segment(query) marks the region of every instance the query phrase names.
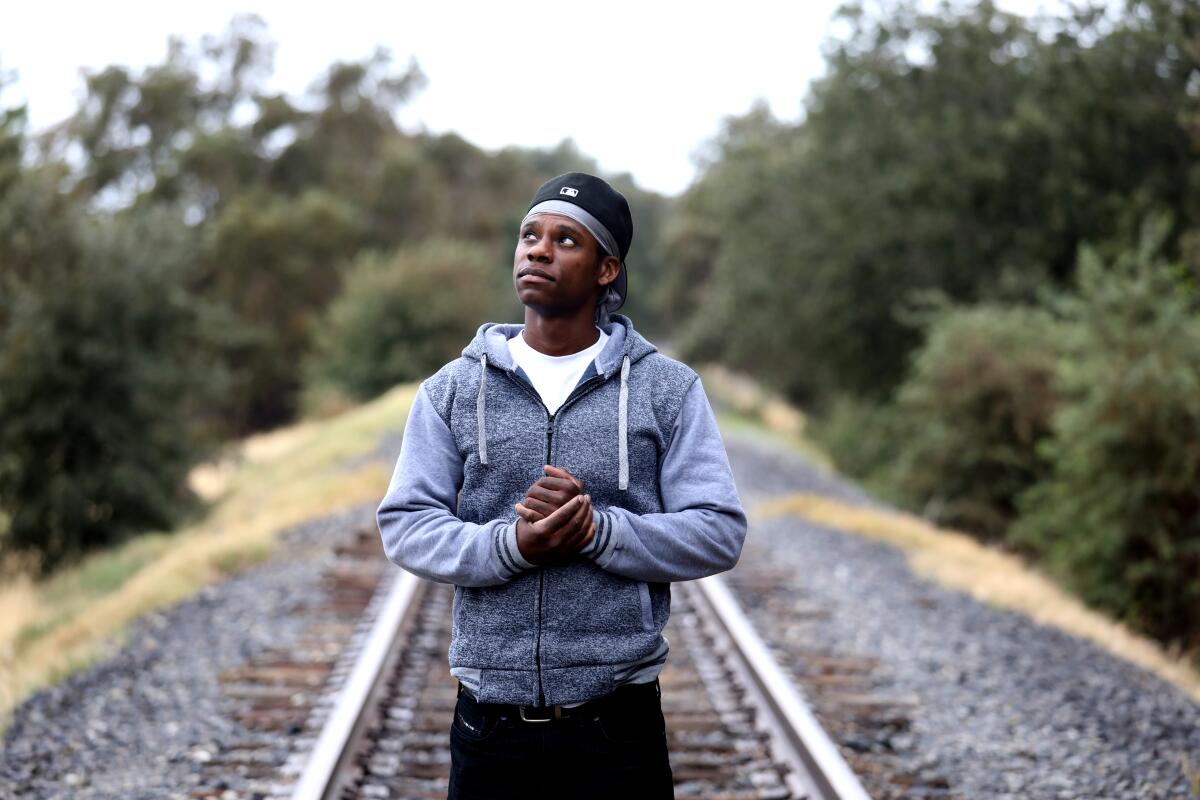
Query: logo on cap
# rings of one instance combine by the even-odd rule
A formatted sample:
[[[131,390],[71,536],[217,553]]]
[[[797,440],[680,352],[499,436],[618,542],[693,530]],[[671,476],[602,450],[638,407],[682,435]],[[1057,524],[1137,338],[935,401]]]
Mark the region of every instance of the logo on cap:
[[[576,197],[579,193],[578,189],[570,187],[564,187],[560,189],[560,195],[565,195],[571,197]]]

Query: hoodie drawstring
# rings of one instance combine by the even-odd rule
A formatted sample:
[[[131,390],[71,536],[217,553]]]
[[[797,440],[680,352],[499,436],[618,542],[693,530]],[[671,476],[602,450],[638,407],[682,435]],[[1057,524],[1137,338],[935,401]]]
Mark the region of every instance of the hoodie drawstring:
[[[487,358],[486,353],[480,357],[481,369],[480,384],[477,399],[477,405],[476,412],[477,416],[478,450],[480,463],[484,466],[488,464],[485,422],[486,406],[486,392]]]
[[[628,490],[629,476],[628,449],[628,376],[630,364],[629,356],[625,355],[622,362],[618,412],[619,422],[619,489],[623,491]]]

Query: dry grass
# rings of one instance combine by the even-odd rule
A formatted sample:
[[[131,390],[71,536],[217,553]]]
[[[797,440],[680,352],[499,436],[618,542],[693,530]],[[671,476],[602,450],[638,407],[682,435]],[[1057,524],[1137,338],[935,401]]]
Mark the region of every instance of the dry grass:
[[[805,435],[808,420],[803,413],[789,404],[781,397],[764,389],[752,379],[717,364],[708,364],[698,369],[705,391],[717,414],[722,429],[768,438],[776,444],[784,444],[798,451],[819,468],[832,471],[833,467],[828,455]]]
[[[1182,759],[1182,767],[1185,777],[1188,781],[1189,793],[1194,798],[1200,798],[1200,761],[1193,761],[1193,757],[1185,754]]]
[[[35,583],[19,574],[9,576],[0,590],[0,714],[5,714],[28,693],[80,668],[112,646],[125,626],[138,616],[180,600],[232,570],[239,569],[268,557],[276,545],[276,534],[290,525],[383,497],[391,467],[374,461],[349,470],[344,465],[374,451],[381,435],[402,425],[416,388],[407,385],[350,412],[320,423],[305,423],[244,441],[217,463],[198,469],[191,483],[213,503],[204,518],[176,532],[137,538],[118,548],[94,556],[44,582]]]
[[[18,636],[27,623],[38,615],[40,605],[37,590],[33,581],[26,574],[14,574],[7,579],[0,591],[0,664],[8,663],[14,655],[11,651]]]
[[[752,511],[757,520],[791,513],[824,526],[863,535],[898,546],[905,552],[915,572],[944,586],[964,592],[991,605],[1021,612],[1035,621],[1091,641],[1110,652],[1160,676],[1200,700],[1200,673],[1182,658],[1169,655],[1161,646],[1088,608],[1017,557],[984,546],[963,533],[939,529],[912,515],[854,507],[817,495],[799,494],[760,505]]]

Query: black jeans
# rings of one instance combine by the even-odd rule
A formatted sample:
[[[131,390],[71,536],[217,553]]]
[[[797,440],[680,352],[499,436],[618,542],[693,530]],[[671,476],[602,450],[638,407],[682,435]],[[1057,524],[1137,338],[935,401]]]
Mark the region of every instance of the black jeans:
[[[570,718],[538,723],[522,721],[513,707],[478,703],[466,691],[460,692],[450,733],[451,753],[450,800],[556,799],[596,798],[632,800],[636,798],[673,798],[673,783],[668,759],[666,735],[657,683],[622,687],[597,706]]]

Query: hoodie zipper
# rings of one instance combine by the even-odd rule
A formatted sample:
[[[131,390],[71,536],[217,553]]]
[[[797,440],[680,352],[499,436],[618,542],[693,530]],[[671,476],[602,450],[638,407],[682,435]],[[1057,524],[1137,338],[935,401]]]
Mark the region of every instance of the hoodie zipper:
[[[551,464],[552,449],[556,418],[561,411],[595,386],[607,380],[604,375],[597,374],[575,388],[555,413],[551,413],[537,392],[516,376],[515,372],[504,371],[510,379],[537,400],[547,415],[545,464]],[[535,662],[538,686],[538,706],[545,706],[545,700],[540,653],[540,645],[543,622],[544,588],[545,584],[545,569],[539,569],[539,588],[537,608],[538,622],[535,640]]]
[[[545,701],[540,654],[540,644],[543,622],[545,570],[540,568],[539,574],[538,623],[535,641],[535,658],[538,686],[538,706],[545,706]],[[555,414],[549,413],[543,402],[543,406],[548,415],[546,433],[546,458],[544,463],[550,464],[554,429]]]

